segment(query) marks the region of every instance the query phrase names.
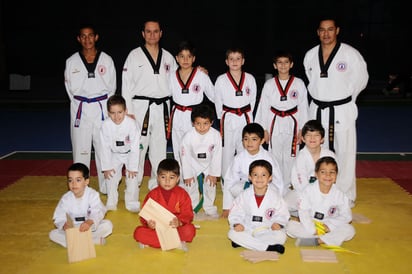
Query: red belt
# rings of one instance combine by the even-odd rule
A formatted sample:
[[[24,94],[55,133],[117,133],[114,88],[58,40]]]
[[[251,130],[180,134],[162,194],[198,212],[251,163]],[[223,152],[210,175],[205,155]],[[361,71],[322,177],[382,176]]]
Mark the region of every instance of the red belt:
[[[293,120],[294,122],[293,135],[291,147],[291,156],[294,157],[296,156],[297,146],[297,141],[298,134],[297,121],[295,117],[292,115],[295,114],[298,110],[296,105],[294,108],[287,110],[283,111],[276,109],[273,107],[271,107],[271,111],[275,114],[272,120],[271,127],[270,126],[269,140],[271,147],[272,145],[272,135],[275,124],[276,117],[279,116],[283,118],[283,117],[290,116]]]

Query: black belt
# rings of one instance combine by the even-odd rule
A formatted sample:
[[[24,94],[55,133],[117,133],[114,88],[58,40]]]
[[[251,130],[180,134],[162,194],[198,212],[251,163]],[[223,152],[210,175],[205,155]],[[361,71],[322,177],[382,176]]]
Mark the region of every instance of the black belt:
[[[347,97],[347,98],[339,100],[327,102],[323,101],[320,101],[313,98],[313,102],[318,106],[316,115],[316,119],[320,122],[322,122],[321,115],[321,110],[326,109],[324,108],[329,108],[329,126],[328,131],[329,149],[335,152],[334,147],[334,129],[335,117],[334,106],[342,105],[348,103],[352,101],[352,97],[351,96]]]
[[[165,97],[161,98],[154,98],[143,96],[135,96],[131,99],[138,100],[147,100],[149,101],[148,108],[145,115],[143,122],[143,124],[141,134],[143,136],[147,136],[150,113],[150,105],[154,103],[158,105],[163,104],[164,116],[165,133],[166,135],[169,125],[169,112],[167,104],[168,100],[170,100],[170,96]]]

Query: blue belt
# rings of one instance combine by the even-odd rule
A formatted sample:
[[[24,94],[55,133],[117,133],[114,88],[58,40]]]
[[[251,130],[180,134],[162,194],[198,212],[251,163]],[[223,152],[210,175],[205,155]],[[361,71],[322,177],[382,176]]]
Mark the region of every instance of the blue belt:
[[[99,102],[108,98],[108,96],[106,93],[105,95],[92,98],[89,98],[81,96],[74,96],[74,99],[81,101],[77,111],[76,118],[74,125],[74,127],[79,127],[81,118],[82,110],[82,105],[84,102],[89,103],[91,103],[98,102],[100,106],[101,110],[102,122],[104,119],[103,108],[101,102]]]

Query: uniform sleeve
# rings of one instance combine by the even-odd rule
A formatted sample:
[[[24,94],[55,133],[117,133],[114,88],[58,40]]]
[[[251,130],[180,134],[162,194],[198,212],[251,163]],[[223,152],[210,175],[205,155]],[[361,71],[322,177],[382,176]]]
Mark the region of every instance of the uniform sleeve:
[[[215,145],[213,153],[211,159],[211,163],[210,167],[209,174],[210,175],[218,177],[222,175],[221,173],[222,161],[222,141],[219,132],[216,132],[215,138],[214,139]]]
[[[293,188],[297,191],[301,191],[306,184],[308,183],[304,181],[308,178],[308,175],[305,170],[303,163],[303,158],[298,155],[293,163],[291,170],[291,181]]]
[[[244,199],[244,193],[246,192],[244,192],[235,199],[234,198],[233,205],[230,209],[229,215],[228,216],[228,220],[230,227],[231,230],[235,224],[243,224],[244,226],[245,214],[246,210],[243,208],[246,202],[249,202]]]
[[[131,137],[131,150],[129,154],[128,159],[127,169],[131,171],[138,171],[139,163],[140,147],[140,143],[141,131],[137,121],[133,120],[130,122],[134,123],[134,125],[130,133]]]
[[[309,114],[309,106],[306,86],[305,86],[303,81],[299,81],[299,91],[300,97],[299,95],[298,112],[298,121],[299,129],[301,130],[304,125],[308,120]]]
[[[352,101],[355,102],[357,97],[362,90],[364,90],[367,85],[369,77],[367,69],[367,65],[360,53],[356,50],[354,49],[355,53],[354,54],[354,59],[352,63],[351,61],[351,66],[355,66],[354,67],[351,72],[352,72],[350,77],[351,81],[350,80],[350,85],[354,85],[353,86],[352,90],[354,91],[352,95]]]
[[[65,209],[65,205],[63,197],[59,200],[58,204],[55,209],[53,216],[53,221],[55,226],[59,229],[63,229],[63,227],[66,221],[67,220],[66,215],[67,210]]]
[[[108,97],[109,97],[115,94],[117,87],[117,75],[115,65],[112,58],[111,57],[107,55],[109,61],[108,62],[108,68],[107,77],[105,78],[106,84],[108,91]]]
[[[191,199],[187,192],[183,189],[180,189],[183,191],[180,191],[179,196],[180,212],[178,216],[176,217],[184,224],[192,223],[194,216]]]
[[[275,199],[278,201],[276,213],[274,220],[274,223],[277,223],[285,227],[289,221],[290,215],[288,208],[288,206],[284,199],[274,190],[275,192]]]
[[[255,78],[250,73],[251,81],[251,87],[250,96],[251,98],[250,103],[252,111],[253,112],[255,108],[256,104],[257,92],[257,86]]]
[[[232,194],[230,190],[233,185],[237,182],[241,180],[241,178],[239,178],[238,171],[239,168],[237,158],[235,157],[231,164],[229,166],[224,176],[223,187],[223,209],[226,210],[230,209],[232,207],[233,199],[234,199]]]
[[[69,60],[71,59],[67,59],[65,64],[64,77],[64,82],[67,94],[71,102],[73,99],[72,87],[71,74],[71,69],[70,65],[71,63]]]
[[[312,56],[314,52],[318,52],[318,50],[311,49],[312,50],[307,51],[305,54],[303,62],[305,71],[305,74],[309,82],[313,79],[312,78],[313,71],[312,71],[310,63],[311,63],[313,57]],[[319,46],[317,46],[316,49],[318,49]]]
[[[255,117],[254,121],[259,124],[265,129],[263,130],[269,131],[269,129],[267,123],[267,119],[268,119],[267,115],[270,115],[270,102],[268,98],[268,94],[269,90],[268,91],[268,86],[265,82],[260,98],[259,103],[258,103]]]
[[[180,154],[182,173],[183,179],[188,179],[194,177],[195,177],[195,175],[192,169],[191,162],[195,160],[191,157],[191,147],[188,141],[189,138],[186,132],[186,135],[183,137],[180,149]]]
[[[222,96],[223,88],[221,82],[221,76],[219,76],[216,81],[215,84],[215,97],[214,101],[217,115],[217,118],[220,119],[222,118],[223,106],[223,100]]]
[[[307,194],[309,193],[305,192],[299,192],[298,203],[298,210],[299,218],[301,223],[305,229],[305,230],[314,235],[315,235],[316,231],[316,230],[311,214],[311,208]]]
[[[150,197],[151,198],[156,201],[156,198],[153,198],[151,196],[152,192],[153,194],[153,189],[152,191],[149,191],[149,192],[145,197],[142,203],[141,208],[143,208],[146,203]],[[147,227],[148,226],[148,222],[146,221],[149,221],[143,218],[144,217],[139,217],[140,222],[143,226]]]
[[[132,107],[132,98],[135,94],[132,94],[132,89],[135,84],[134,85],[133,70],[133,63],[134,65],[133,58],[133,52],[134,51],[130,52],[124,64],[122,74],[122,90],[121,92],[126,102],[126,107],[127,105],[129,109],[130,108]]]
[[[282,173],[281,173],[279,165],[275,158],[272,156],[271,155],[272,161],[272,182],[277,188],[282,197],[283,197],[286,191],[285,186],[285,182],[284,184]]]
[[[341,225],[350,223],[352,220],[352,214],[350,206],[350,202],[348,197],[342,193],[340,206],[339,204],[338,209],[339,214],[337,217],[331,218],[326,219],[324,223],[328,226],[331,231],[332,231],[338,227],[342,226]]]
[[[210,101],[214,103],[215,101],[215,88],[209,76],[205,74],[204,73],[205,83],[205,90],[204,92],[207,97]]]
[[[101,200],[98,192],[92,189],[88,189],[90,190],[89,197],[90,213],[88,217],[88,219],[92,219],[94,223],[94,226],[97,227],[101,222],[104,218],[107,211],[106,207],[104,205]]]
[[[106,123],[104,122],[100,130],[100,147],[101,163],[101,167],[102,171],[107,171],[113,169],[114,167],[111,160],[112,158],[111,147],[110,149],[111,143],[111,136],[109,132],[108,131],[110,130]],[[111,118],[106,118],[109,119]]]
[[[297,162],[297,158],[296,158],[292,165],[291,172],[291,183],[293,187],[293,189],[298,191],[298,190],[300,183],[298,172]]]

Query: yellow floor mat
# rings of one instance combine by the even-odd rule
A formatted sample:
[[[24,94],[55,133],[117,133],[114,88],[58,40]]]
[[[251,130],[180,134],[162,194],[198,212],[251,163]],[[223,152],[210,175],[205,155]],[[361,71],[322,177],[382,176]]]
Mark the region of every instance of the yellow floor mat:
[[[412,199],[406,191],[389,179],[358,179],[358,199],[353,212],[368,218],[370,223],[354,223],[356,230],[356,237],[349,242],[344,243],[343,248],[360,253],[336,252],[338,263],[303,262],[300,249],[294,245],[294,239],[287,239],[285,254],[279,256],[279,261],[248,262],[240,256],[244,248],[233,249],[227,237],[228,225],[225,219],[194,222],[200,226],[193,242],[188,244],[189,252],[184,252],[179,250],[167,251],[150,248],[140,249],[132,237],[134,229],[138,223],[138,215],[125,210],[123,197],[124,183],[120,184],[120,199],[117,211],[108,213],[107,218],[113,222],[114,226],[113,234],[107,238],[106,246],[96,246],[96,258],[76,263],[68,264],[67,250],[48,240],[48,233],[53,228],[52,215],[59,198],[67,190],[64,176],[26,176],[0,192],[0,273],[78,273],[148,273],[152,274],[159,273],[200,273],[260,273],[331,273],[335,274],[346,273],[410,273],[410,258],[412,254]],[[219,186],[217,196],[217,205],[221,209],[222,193]],[[146,177],[142,187],[141,198],[147,193]],[[91,177],[91,186],[97,188],[96,177]],[[106,198],[103,194],[101,199],[105,202]]]

